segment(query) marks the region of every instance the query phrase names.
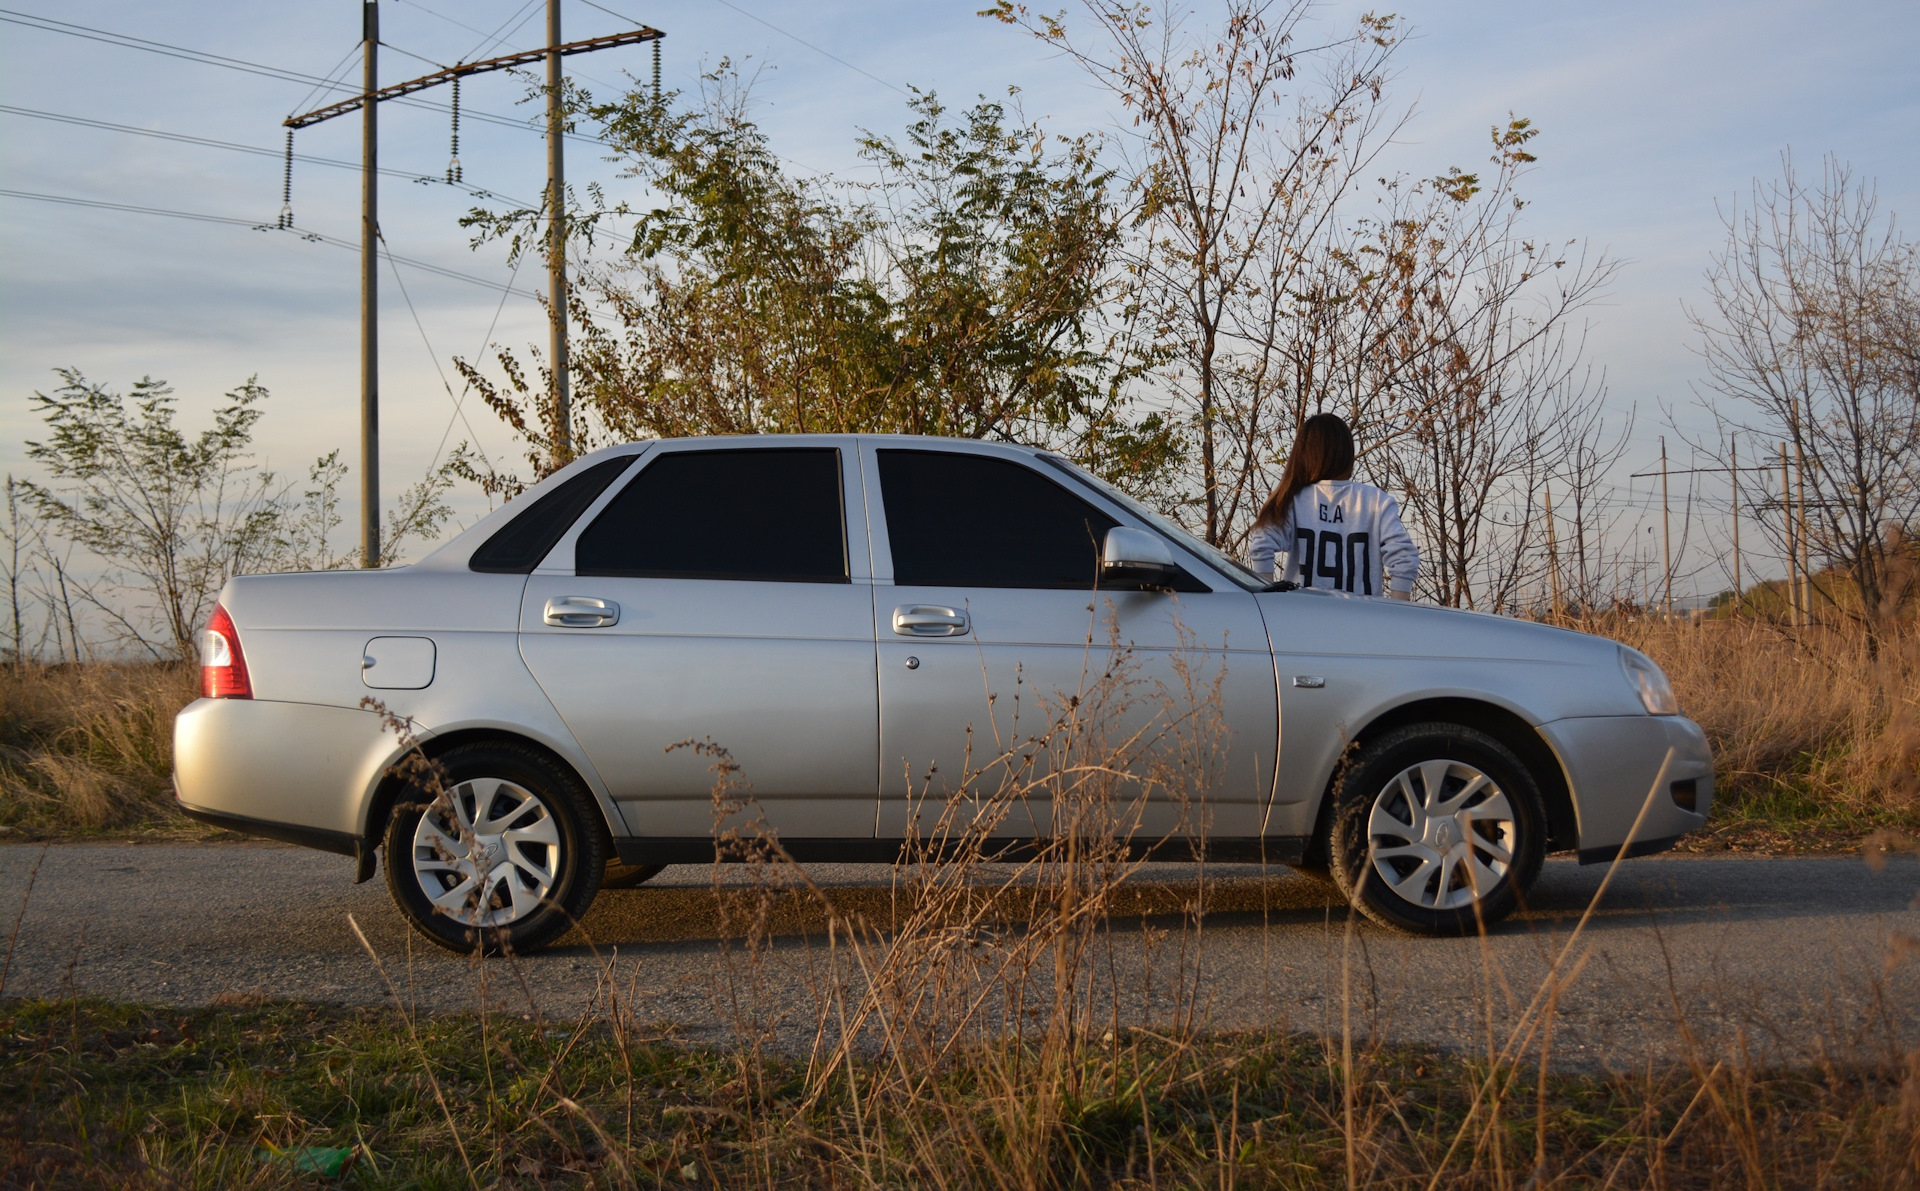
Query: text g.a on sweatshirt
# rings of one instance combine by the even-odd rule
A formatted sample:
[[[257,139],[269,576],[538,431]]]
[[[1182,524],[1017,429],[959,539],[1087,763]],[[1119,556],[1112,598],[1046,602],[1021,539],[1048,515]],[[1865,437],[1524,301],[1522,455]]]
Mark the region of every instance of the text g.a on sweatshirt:
[[[1373,485],[1351,480],[1329,480],[1304,488],[1296,497],[1281,524],[1257,526],[1249,537],[1249,561],[1253,570],[1267,578],[1288,580],[1304,587],[1320,587],[1369,596],[1411,591],[1419,565],[1419,551],[1402,523],[1395,498]]]

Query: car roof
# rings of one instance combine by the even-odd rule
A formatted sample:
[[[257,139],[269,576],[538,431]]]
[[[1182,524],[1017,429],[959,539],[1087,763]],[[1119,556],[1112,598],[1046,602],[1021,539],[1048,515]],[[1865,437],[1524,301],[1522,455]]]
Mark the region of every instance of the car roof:
[[[986,447],[1030,455],[1049,453],[1044,449],[1023,444],[966,437],[880,433],[773,433],[697,436],[637,440],[603,449],[609,452],[653,446],[709,445],[718,446],[765,446],[774,443],[801,445],[852,445],[865,442],[907,445],[947,446],[961,445]]]

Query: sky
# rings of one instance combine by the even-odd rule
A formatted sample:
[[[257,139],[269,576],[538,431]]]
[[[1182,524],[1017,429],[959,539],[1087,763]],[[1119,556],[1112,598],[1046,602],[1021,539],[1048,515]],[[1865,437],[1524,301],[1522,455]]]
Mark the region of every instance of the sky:
[[[0,54],[0,190],[246,220],[211,223],[0,194],[0,467],[31,475],[25,443],[39,435],[29,398],[65,366],[121,388],[145,374],[173,383],[187,424],[197,426],[223,393],[252,375],[273,394],[256,440],[262,463],[291,474],[334,447],[357,462],[358,260],[355,250],[270,229],[281,209],[282,119],[326,101],[312,85],[105,42],[101,31],[314,77],[351,66],[361,25],[357,0],[280,4],[0,0]],[[1525,181],[1530,234],[1584,242],[1622,262],[1616,282],[1588,312],[1587,359],[1606,373],[1609,416],[1638,415],[1621,482],[1644,500],[1652,488],[1625,476],[1656,464],[1663,432],[1679,467],[1687,451],[1663,417],[1698,432],[1696,335],[1687,323],[1727,209],[1791,153],[1808,170],[1831,152],[1877,185],[1884,210],[1906,217],[1920,208],[1920,4],[1876,3],[1411,0],[1393,7],[1412,35],[1396,54],[1392,94],[1412,115],[1380,166],[1420,177],[1485,162],[1488,128],[1517,114],[1535,121],[1538,163]],[[564,2],[568,41],[647,24],[664,30],[663,85],[684,88],[724,57],[759,73],[754,96],[775,148],[797,170],[858,177],[857,131],[897,133],[906,125],[905,88],[933,89],[954,105],[1019,87],[1025,111],[1061,134],[1114,131],[1118,109],[1070,63],[1020,31],[975,15],[983,1],[755,0]],[[509,434],[462,386],[449,358],[545,341],[536,271],[512,273],[498,244],[474,248],[456,220],[477,200],[441,181],[382,178],[380,225],[394,253],[475,279],[452,278],[408,265],[383,267],[380,306],[383,484],[389,500],[461,440],[510,465],[521,458]],[[397,82],[450,62],[543,44],[543,5],[525,0],[382,0],[381,81]],[[537,112],[524,81],[498,73],[464,83],[460,157],[466,182],[512,200],[539,197],[545,148],[537,130],[484,122],[476,113],[523,121]],[[428,179],[444,176],[450,155],[445,90],[381,109],[381,164]],[[357,171],[297,161],[291,197],[296,230],[357,241]],[[637,45],[568,59],[575,83],[605,95],[649,74],[650,49]],[[1685,572],[1703,592],[1725,585],[1712,561],[1724,485],[1702,478]],[[297,153],[357,163],[359,120],[353,116],[301,131]],[[568,144],[568,182],[626,186],[595,144]],[[98,127],[99,122],[256,147],[257,155]],[[1329,2],[1318,11],[1330,29],[1350,24],[1366,6]],[[462,522],[486,509],[476,491],[456,498]],[[70,23],[64,34],[20,22],[22,14]]]

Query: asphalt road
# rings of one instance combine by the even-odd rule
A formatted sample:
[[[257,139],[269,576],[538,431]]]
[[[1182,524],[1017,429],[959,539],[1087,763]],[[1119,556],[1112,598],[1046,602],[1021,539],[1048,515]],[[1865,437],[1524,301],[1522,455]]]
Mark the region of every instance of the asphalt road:
[[[709,868],[676,866],[642,889],[603,892],[579,932],[542,955],[477,964],[424,943],[406,927],[379,880],[355,887],[346,859],[263,843],[0,845],[0,930],[20,915],[1,996],[74,994],[190,1006],[260,996],[353,1004],[390,1004],[395,994],[422,1011],[472,1010],[484,996],[499,1009],[567,1016],[590,1011],[609,977],[639,1016],[694,1040],[725,1041],[732,1015],[722,1002],[729,962],[720,944]],[[1658,857],[1622,866],[1571,955],[1585,962],[1558,1000],[1553,1052],[1562,1063],[1619,1067],[1741,1045],[1788,1060],[1920,1044],[1920,863],[1898,858],[1877,871],[1855,858],[1755,859]],[[1130,1019],[1149,1024],[1169,1012],[1167,977],[1183,970],[1214,1028],[1273,1027],[1337,1034],[1343,1024],[1371,1037],[1483,1051],[1531,997],[1599,885],[1604,869],[1549,861],[1525,915],[1499,927],[1486,941],[1410,939],[1347,920],[1311,883],[1286,871],[1216,865],[1201,883],[1191,865],[1149,864],[1130,884],[1103,963]],[[807,905],[786,905],[779,915],[761,998],[786,1042],[801,1046],[812,1031],[825,918]],[[885,921],[892,898],[886,866],[813,865],[808,873],[843,908]],[[1184,968],[1179,961],[1182,913],[1204,889],[1206,917]],[[350,914],[381,959],[384,977],[352,931]]]

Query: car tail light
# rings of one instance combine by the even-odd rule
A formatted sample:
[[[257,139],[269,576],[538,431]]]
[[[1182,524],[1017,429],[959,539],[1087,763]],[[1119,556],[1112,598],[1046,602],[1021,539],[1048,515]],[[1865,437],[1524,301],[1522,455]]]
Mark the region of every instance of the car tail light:
[[[250,680],[239,637],[230,616],[222,606],[216,605],[206,627],[199,636],[202,669],[201,694],[209,698],[252,698]]]

